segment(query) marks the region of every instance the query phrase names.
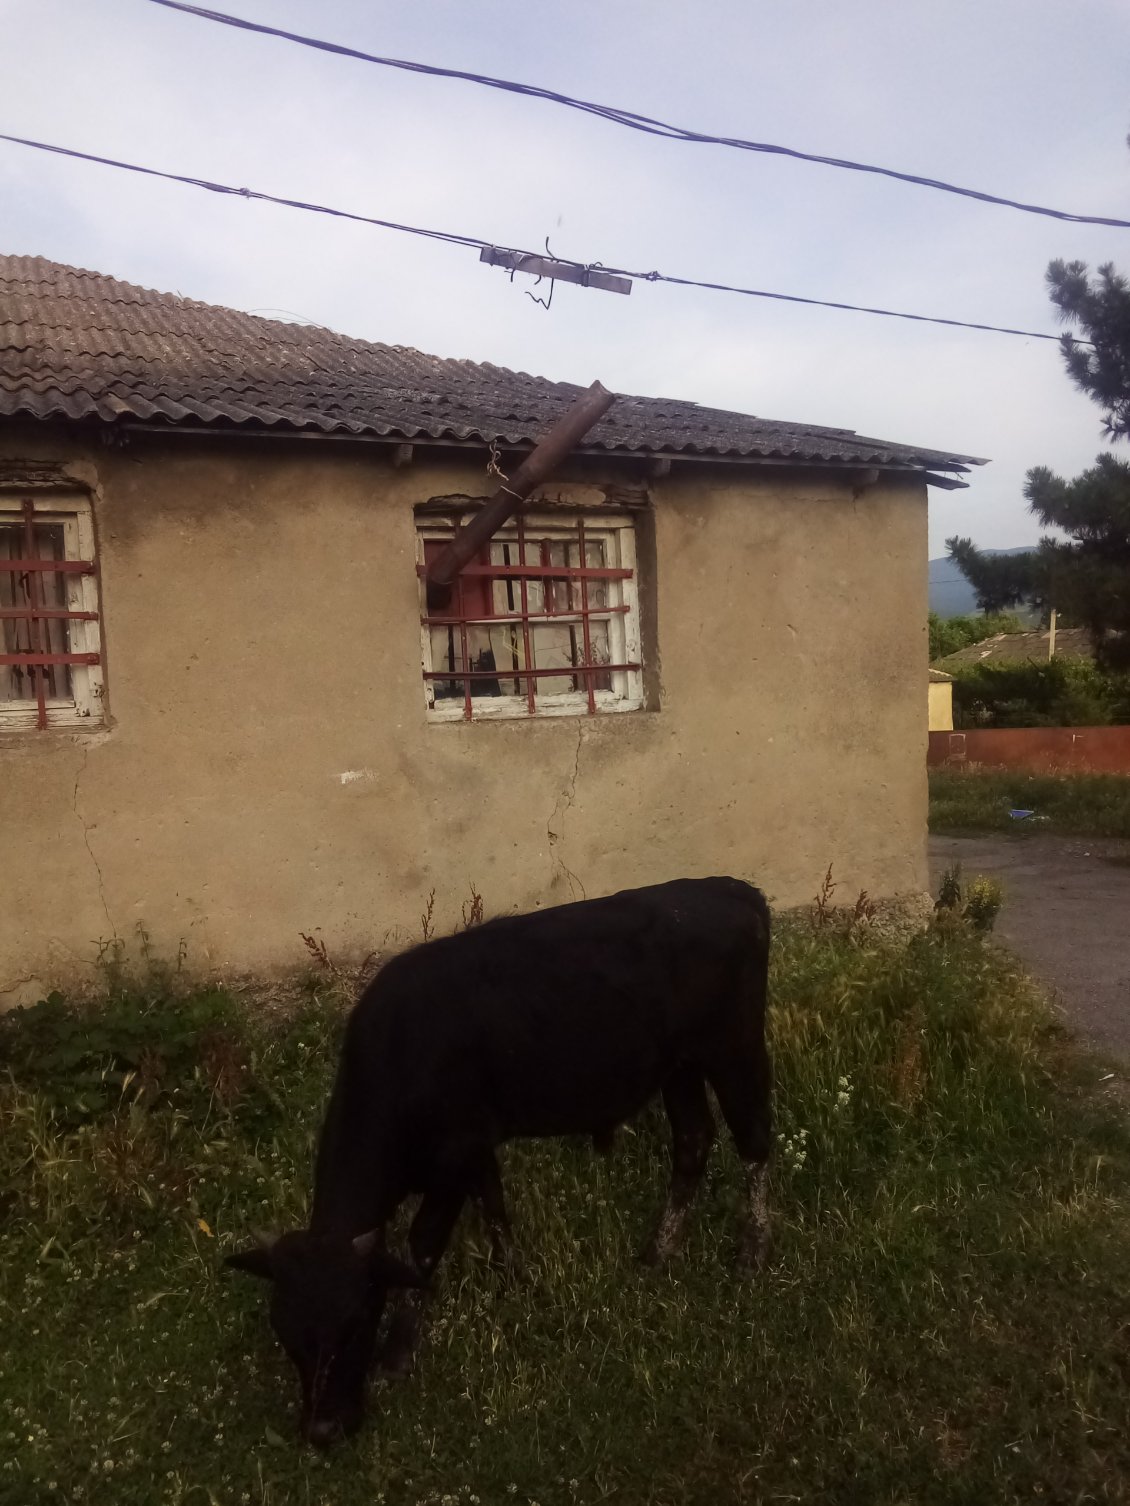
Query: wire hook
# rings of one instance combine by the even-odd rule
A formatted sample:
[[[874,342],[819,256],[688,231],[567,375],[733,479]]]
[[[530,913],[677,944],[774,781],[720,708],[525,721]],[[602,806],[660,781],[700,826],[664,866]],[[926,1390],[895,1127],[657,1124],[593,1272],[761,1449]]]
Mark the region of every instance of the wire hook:
[[[555,279],[550,278],[550,284],[549,295],[547,299],[538,298],[534,293],[527,291],[525,295],[548,311],[552,303],[555,284]],[[535,284],[535,289],[544,278],[539,275]]]

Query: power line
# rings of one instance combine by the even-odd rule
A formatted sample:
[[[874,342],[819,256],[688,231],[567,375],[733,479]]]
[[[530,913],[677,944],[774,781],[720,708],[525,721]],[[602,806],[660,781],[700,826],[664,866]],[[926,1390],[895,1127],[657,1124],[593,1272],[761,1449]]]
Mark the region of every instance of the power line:
[[[475,249],[505,250],[521,257],[537,258],[541,254],[514,248],[500,248],[481,238],[406,224],[318,204],[157,169],[0,132],[0,140],[65,157],[195,187],[223,195],[229,195],[361,223]],[[989,324],[914,313],[720,283],[651,271],[638,271],[557,257],[553,259],[582,273],[598,269],[605,273],[640,281],[732,293],[750,297],[994,333],[1057,342],[1057,335]]]
[[[248,200],[257,200],[345,219],[470,247],[481,248],[489,243],[476,238],[417,227],[294,199],[276,196],[250,189],[222,184],[191,176],[173,173],[0,132],[1,140],[63,156],[200,188],[219,194],[239,196]]]
[[[547,88],[456,69],[370,54],[364,51],[175,0],[149,0],[155,4],[219,24],[280,39],[320,51],[402,71],[455,80],[558,104],[643,133],[691,143],[720,146],[750,152],[781,156],[795,160],[879,176],[999,206],[1068,222],[1130,229],[1130,220],[1103,216],[1078,214],[1027,203],[950,183],[943,180],[775,144],[696,131],[626,109],[581,99]]]

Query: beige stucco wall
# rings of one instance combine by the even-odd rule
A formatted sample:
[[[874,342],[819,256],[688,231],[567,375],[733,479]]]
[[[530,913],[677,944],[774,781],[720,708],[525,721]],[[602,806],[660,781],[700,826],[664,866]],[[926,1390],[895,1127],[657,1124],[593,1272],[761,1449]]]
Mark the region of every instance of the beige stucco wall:
[[[660,710],[605,717],[429,726],[423,708],[412,505],[438,494],[489,491],[481,458],[422,459],[396,470],[382,447],[140,438],[121,449],[86,447],[42,425],[0,434],[0,455],[80,462],[95,491],[110,726],[102,733],[7,733],[0,742],[0,992],[9,1002],[89,969],[98,941],[148,928],[155,949],[171,957],[184,940],[189,967],[272,971],[306,960],[298,932],[319,930],[331,953],[346,959],[412,934],[433,886],[440,929],[452,926],[472,883],[492,914],[678,875],[726,872],[753,878],[781,905],[808,901],[830,862],[844,899],[917,890],[925,885],[925,732],[920,715],[926,609],[925,486],[884,480],[855,494],[846,479],[731,467],[686,467],[651,485],[655,522]],[[577,461],[580,485],[564,480],[549,492],[591,500],[596,474]]]
[[[928,731],[953,730],[952,706],[952,683],[938,682],[931,682],[928,687]]]

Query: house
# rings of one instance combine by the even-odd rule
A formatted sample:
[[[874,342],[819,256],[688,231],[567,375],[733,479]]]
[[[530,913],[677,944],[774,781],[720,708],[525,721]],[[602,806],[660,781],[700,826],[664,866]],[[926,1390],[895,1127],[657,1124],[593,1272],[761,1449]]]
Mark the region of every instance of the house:
[[[1057,628],[1053,645],[1049,629],[1011,633],[998,633],[977,643],[969,645],[936,661],[934,668],[951,674],[983,664],[1014,667],[1026,663],[1043,663],[1052,658],[1082,662],[1093,662],[1094,655],[1090,635],[1084,628]]]
[[[929,732],[953,730],[953,703],[952,698],[953,676],[935,668],[930,668],[928,675],[928,728]]]
[[[495,366],[436,357],[204,304],[36,258],[0,257],[0,909],[0,993],[9,1003],[87,969],[101,940],[133,944],[142,925],[159,953],[186,947],[189,967],[269,972],[304,958],[299,932],[318,935],[341,960],[413,933],[434,889],[436,926],[451,927],[473,884],[493,914],[679,875],[750,875],[780,904],[807,902],[830,862],[843,891],[895,897],[926,885],[921,647],[908,625],[926,620],[926,486],[958,484],[972,457],[653,398],[624,396],[464,568],[446,605],[432,605],[423,577],[448,543],[579,396],[579,388]]]

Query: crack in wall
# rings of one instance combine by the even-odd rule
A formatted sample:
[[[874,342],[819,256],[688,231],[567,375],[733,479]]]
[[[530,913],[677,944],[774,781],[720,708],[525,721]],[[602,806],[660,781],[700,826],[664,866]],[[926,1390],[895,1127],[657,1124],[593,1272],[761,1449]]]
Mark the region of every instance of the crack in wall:
[[[103,874],[90,842],[90,828],[78,808],[79,790],[80,782],[89,758],[89,748],[83,749],[83,760],[76,774],[73,793],[73,811],[82,828],[85,845],[96,873],[98,893],[113,939],[118,940],[118,934],[110,914],[105,894]]]
[[[547,821],[547,837],[554,867],[554,879],[559,871],[569,884],[571,898],[576,901],[578,889],[582,899],[587,897],[584,885],[579,878],[565,863],[561,856],[552,850],[563,838],[563,830],[554,830],[555,826],[563,828],[565,817],[575,802],[581,752],[584,736],[585,724],[582,720],[578,725],[578,733],[572,773],[567,787],[559,792],[553,809]]]
[[[40,976],[35,973],[30,973],[8,980],[0,978],[0,1013],[3,1013],[6,1007],[3,1002],[6,996],[13,994],[22,986],[28,984],[36,984],[37,990],[40,985]]]

